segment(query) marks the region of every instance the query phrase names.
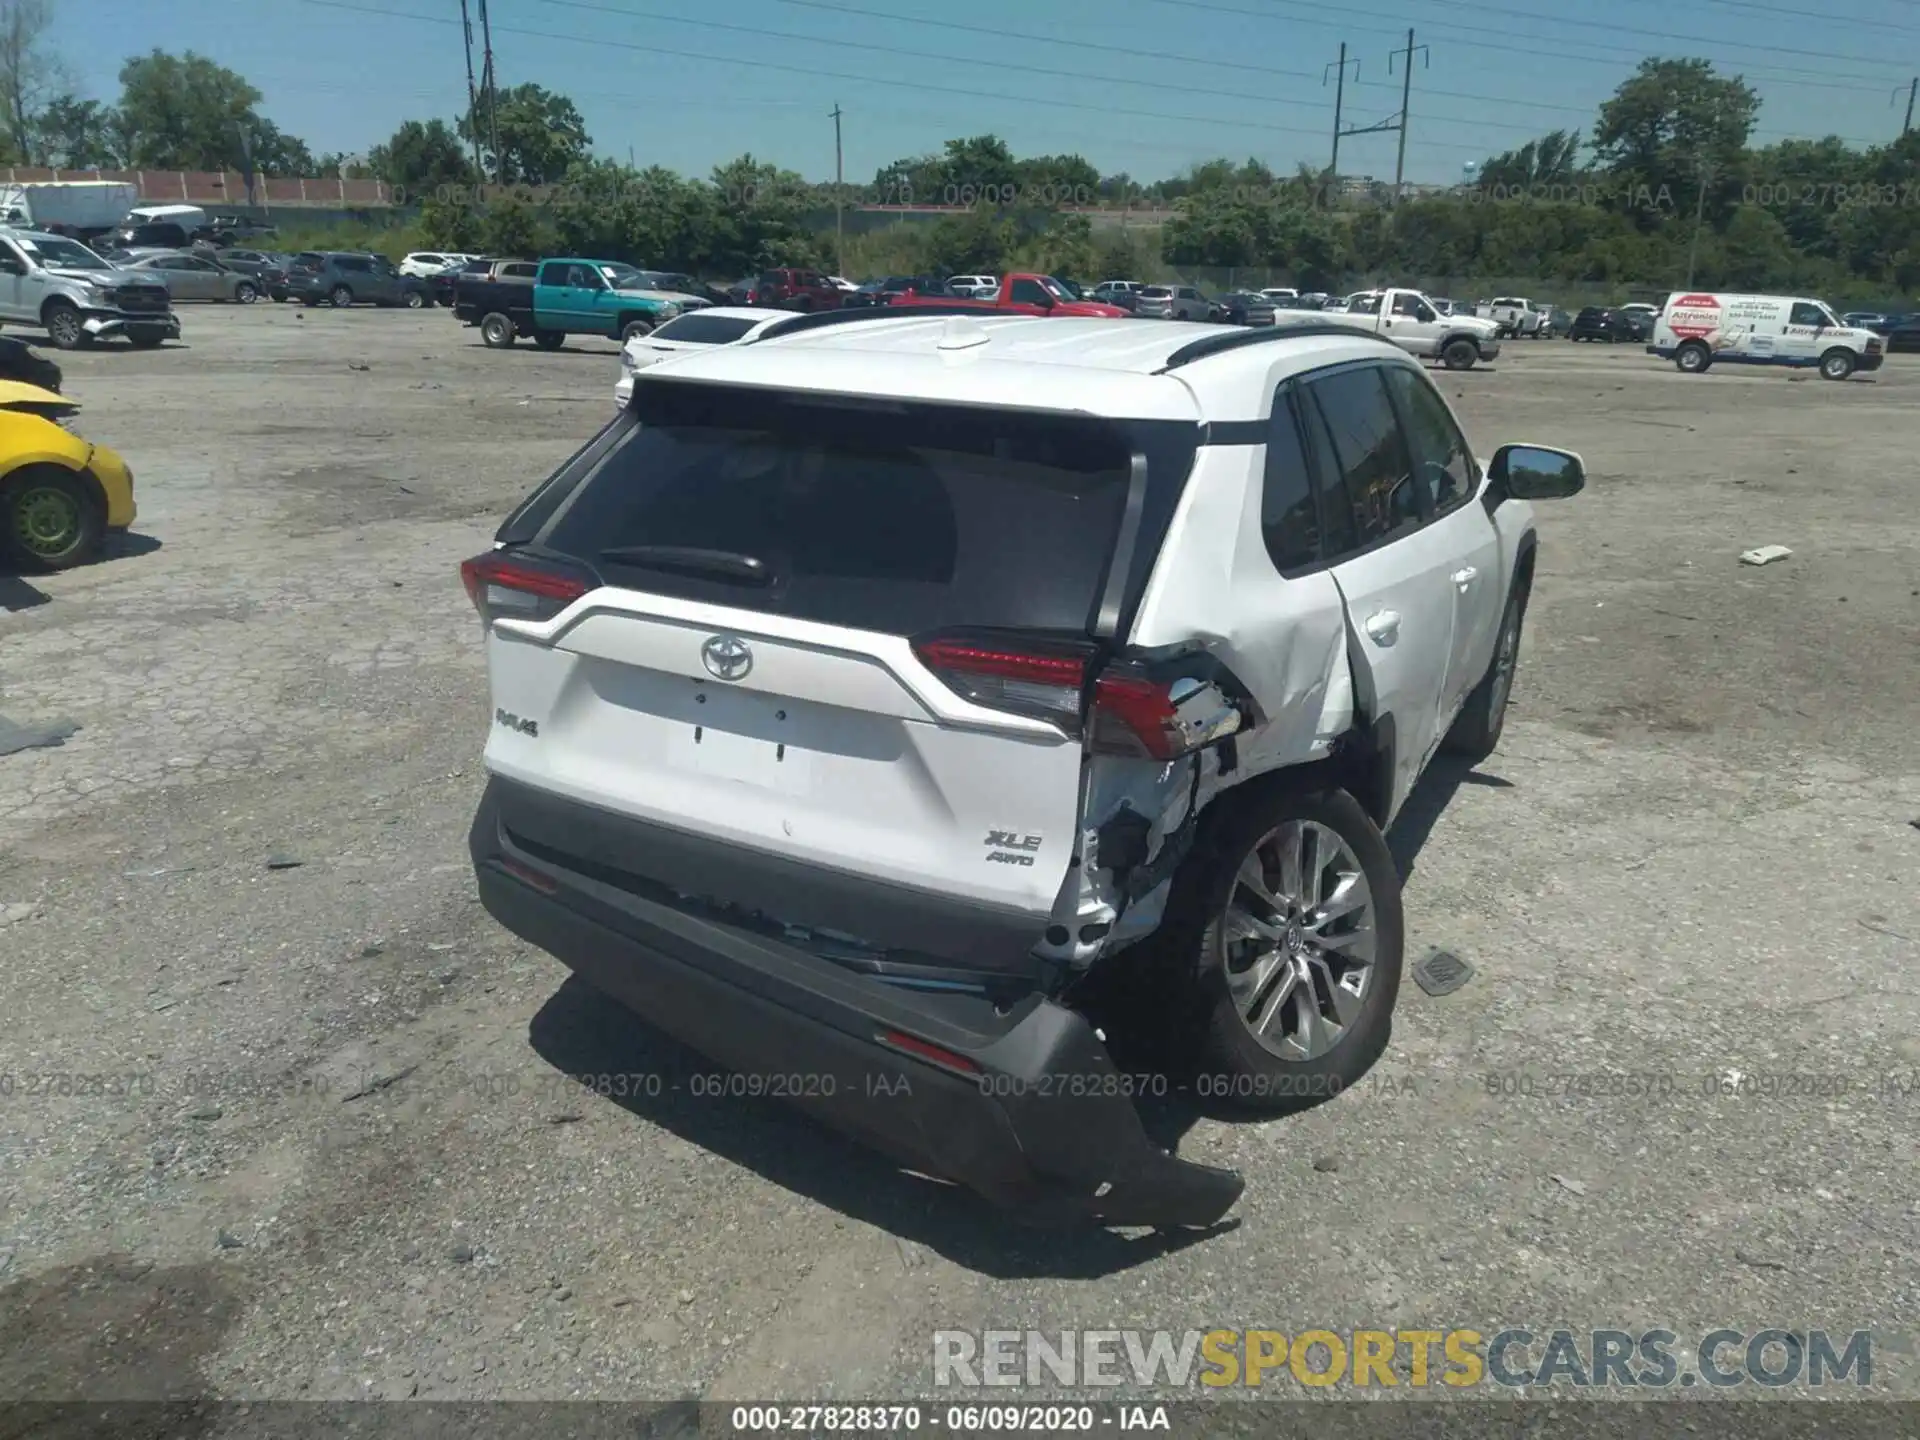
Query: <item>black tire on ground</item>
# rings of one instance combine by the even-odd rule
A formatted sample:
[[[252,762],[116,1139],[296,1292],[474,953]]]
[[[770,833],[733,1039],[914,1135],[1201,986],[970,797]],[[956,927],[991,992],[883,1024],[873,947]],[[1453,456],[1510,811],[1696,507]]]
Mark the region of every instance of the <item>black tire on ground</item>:
[[[17,471],[0,490],[0,549],[22,569],[33,571],[63,570],[82,563],[97,554],[104,534],[105,517],[95,497],[77,477],[54,466],[36,465]],[[50,519],[57,520],[63,500],[72,518],[71,537],[54,550],[28,544],[27,535],[37,528],[45,539],[53,539],[44,529]]]
[[[276,293],[271,296],[274,303],[285,303],[289,299],[289,295]]]
[[[1444,347],[1441,357],[1443,365],[1449,370],[1461,370],[1470,369],[1478,361],[1478,350],[1472,341],[1462,338],[1451,341]]]
[[[1705,343],[1698,341],[1687,341],[1679,347],[1675,355],[1675,364],[1682,373],[1693,374],[1704,374],[1712,363],[1711,351]]]
[[[259,289],[250,282],[243,281],[236,286],[233,298],[239,303],[246,304],[254,304],[259,297]]]
[[[621,337],[623,344],[627,341],[645,336],[651,333],[655,327],[652,323],[646,320],[634,320],[629,322],[622,328]]]
[[[1824,353],[1820,362],[1820,372],[1823,378],[1834,381],[1843,381],[1849,378],[1856,367],[1856,361],[1853,353],[1841,347],[1836,347]]]
[[[537,347],[543,350],[552,351],[557,350],[562,347],[565,339],[565,332],[553,330],[539,330],[534,333],[533,339]]]
[[[160,347],[166,337],[162,332],[155,330],[143,330],[139,331],[129,331],[127,337],[133,348],[147,349]]]
[[[515,326],[511,318],[499,312],[492,312],[483,317],[480,326],[483,343],[490,348],[507,348],[513,345],[516,338]]]
[[[56,298],[48,302],[43,312],[43,319],[53,344],[61,350],[75,350],[90,347],[93,337],[85,329],[77,308],[64,299]]]
[[[1235,1108],[1280,1113],[1308,1108],[1334,1096],[1361,1078],[1386,1047],[1401,977],[1404,937],[1400,876],[1382,834],[1357,801],[1342,789],[1300,790],[1280,782],[1250,784],[1214,832],[1203,865],[1194,873],[1193,916],[1203,924],[1195,950],[1200,1019],[1196,1089],[1210,1092],[1206,1098]],[[1367,917],[1373,931],[1375,955],[1357,1006],[1330,1049],[1309,1059],[1289,1060],[1264,1045],[1242,1018],[1229,983],[1225,910],[1241,887],[1241,870],[1264,839],[1290,822],[1309,822],[1332,832],[1356,860],[1370,895]],[[1316,986],[1296,989],[1293,1005],[1313,997],[1323,1023],[1330,1023],[1328,996]]]
[[[408,289],[405,293],[403,302],[406,308],[421,309],[427,302],[422,292],[416,289]]]
[[[1441,743],[1444,751],[1476,762],[1492,755],[1502,735],[1517,664],[1519,645],[1529,593],[1523,584],[1517,585],[1508,599],[1489,666]]]
[[[354,303],[354,296],[350,287],[344,284],[340,284],[332,287],[328,297],[330,304],[337,308],[344,308],[350,306]]]

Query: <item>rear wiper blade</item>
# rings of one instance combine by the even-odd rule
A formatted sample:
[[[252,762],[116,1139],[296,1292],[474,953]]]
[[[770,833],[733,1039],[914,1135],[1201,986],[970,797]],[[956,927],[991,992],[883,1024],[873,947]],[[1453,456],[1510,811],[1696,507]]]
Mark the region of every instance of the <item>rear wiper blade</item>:
[[[609,548],[600,552],[600,559],[617,563],[692,575],[721,578],[742,583],[763,585],[770,582],[773,573],[765,560],[745,553],[669,545],[634,545]]]

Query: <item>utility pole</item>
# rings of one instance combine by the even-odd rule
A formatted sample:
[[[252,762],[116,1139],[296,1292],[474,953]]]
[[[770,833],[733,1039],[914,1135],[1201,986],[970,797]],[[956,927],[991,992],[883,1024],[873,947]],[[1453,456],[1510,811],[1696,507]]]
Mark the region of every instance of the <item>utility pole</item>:
[[[469,96],[469,124],[472,140],[474,169],[476,181],[484,178],[481,153],[478,100],[473,65],[473,35],[467,0],[460,0]]]
[[[1699,166],[1699,182],[1696,206],[1696,222],[1690,246],[1686,288],[1691,290],[1694,284],[1698,249],[1704,221],[1704,202],[1711,170],[1709,163],[1703,157]]]
[[[1341,138],[1398,129],[1398,121],[1388,121],[1368,126],[1342,127],[1344,77],[1347,65],[1352,64],[1354,76],[1359,74],[1360,62],[1357,58],[1349,62],[1346,55],[1347,47],[1344,41],[1341,46],[1340,59],[1323,69],[1323,87],[1326,81],[1328,71],[1338,67],[1340,81],[1336,88],[1336,110],[1331,165],[1333,185],[1338,193],[1341,187],[1338,165],[1339,142]]]
[[[1396,129],[1399,133],[1399,139],[1393,202],[1397,207],[1402,197],[1407,125],[1409,116],[1412,61],[1416,48],[1423,53],[1423,62],[1430,67],[1430,52],[1426,46],[1415,47],[1414,30],[1410,27],[1407,33],[1407,43],[1404,51],[1393,52],[1389,59],[1390,74],[1395,56],[1404,55],[1406,64],[1403,79],[1403,100]]]
[[[1339,183],[1338,160],[1340,139],[1344,133],[1342,129],[1344,82],[1349,63],[1346,42],[1341,42],[1339,60],[1323,69],[1323,88],[1326,82],[1328,70],[1337,70],[1336,97],[1332,149],[1329,168],[1331,181],[1336,187]],[[1359,62],[1356,58],[1352,63],[1357,78]]]
[[[829,114],[834,123],[836,172],[835,189],[836,234],[836,274],[845,274],[844,248],[844,194],[842,128],[841,122],[843,113],[836,100],[835,108]]]
[[[1910,81],[1905,118],[1901,132],[1904,137],[1911,130],[1915,105],[1916,94],[1920,94],[1920,76],[1916,76]]]
[[[489,144],[494,160],[494,177],[496,184],[504,184],[504,158],[500,152],[497,122],[497,89],[493,53],[491,48],[490,29],[487,0],[478,0],[478,9],[482,31],[483,51],[482,87],[486,96],[488,114]]]

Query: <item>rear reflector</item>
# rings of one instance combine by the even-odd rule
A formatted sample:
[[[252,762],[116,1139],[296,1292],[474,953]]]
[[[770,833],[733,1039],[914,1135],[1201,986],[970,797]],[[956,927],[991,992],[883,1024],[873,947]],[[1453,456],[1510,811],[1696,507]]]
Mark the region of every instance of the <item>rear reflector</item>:
[[[557,880],[546,874],[509,857],[498,857],[497,862],[502,869],[519,880],[544,894],[550,895],[557,894],[559,887]]]
[[[591,580],[566,569],[493,551],[467,560],[461,564],[461,578],[468,595],[484,622],[505,618],[540,620],[549,619],[595,586]]]
[[[881,1044],[923,1060],[947,1070],[970,1077],[982,1074],[982,1067],[972,1059],[902,1032],[886,1031],[876,1037]]]

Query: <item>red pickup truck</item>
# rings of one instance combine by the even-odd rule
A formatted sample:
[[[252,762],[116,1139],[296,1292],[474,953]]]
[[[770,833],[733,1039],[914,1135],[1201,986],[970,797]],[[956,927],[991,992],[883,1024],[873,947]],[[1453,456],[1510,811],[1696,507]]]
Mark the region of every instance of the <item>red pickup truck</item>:
[[[1096,301],[1076,299],[1053,277],[1026,273],[1016,273],[1003,276],[998,290],[992,298],[967,300],[950,296],[922,294],[910,291],[893,295],[890,302],[894,308],[920,306],[965,307],[988,311],[1059,317],[1096,317],[1125,318],[1129,313],[1120,307]]]

